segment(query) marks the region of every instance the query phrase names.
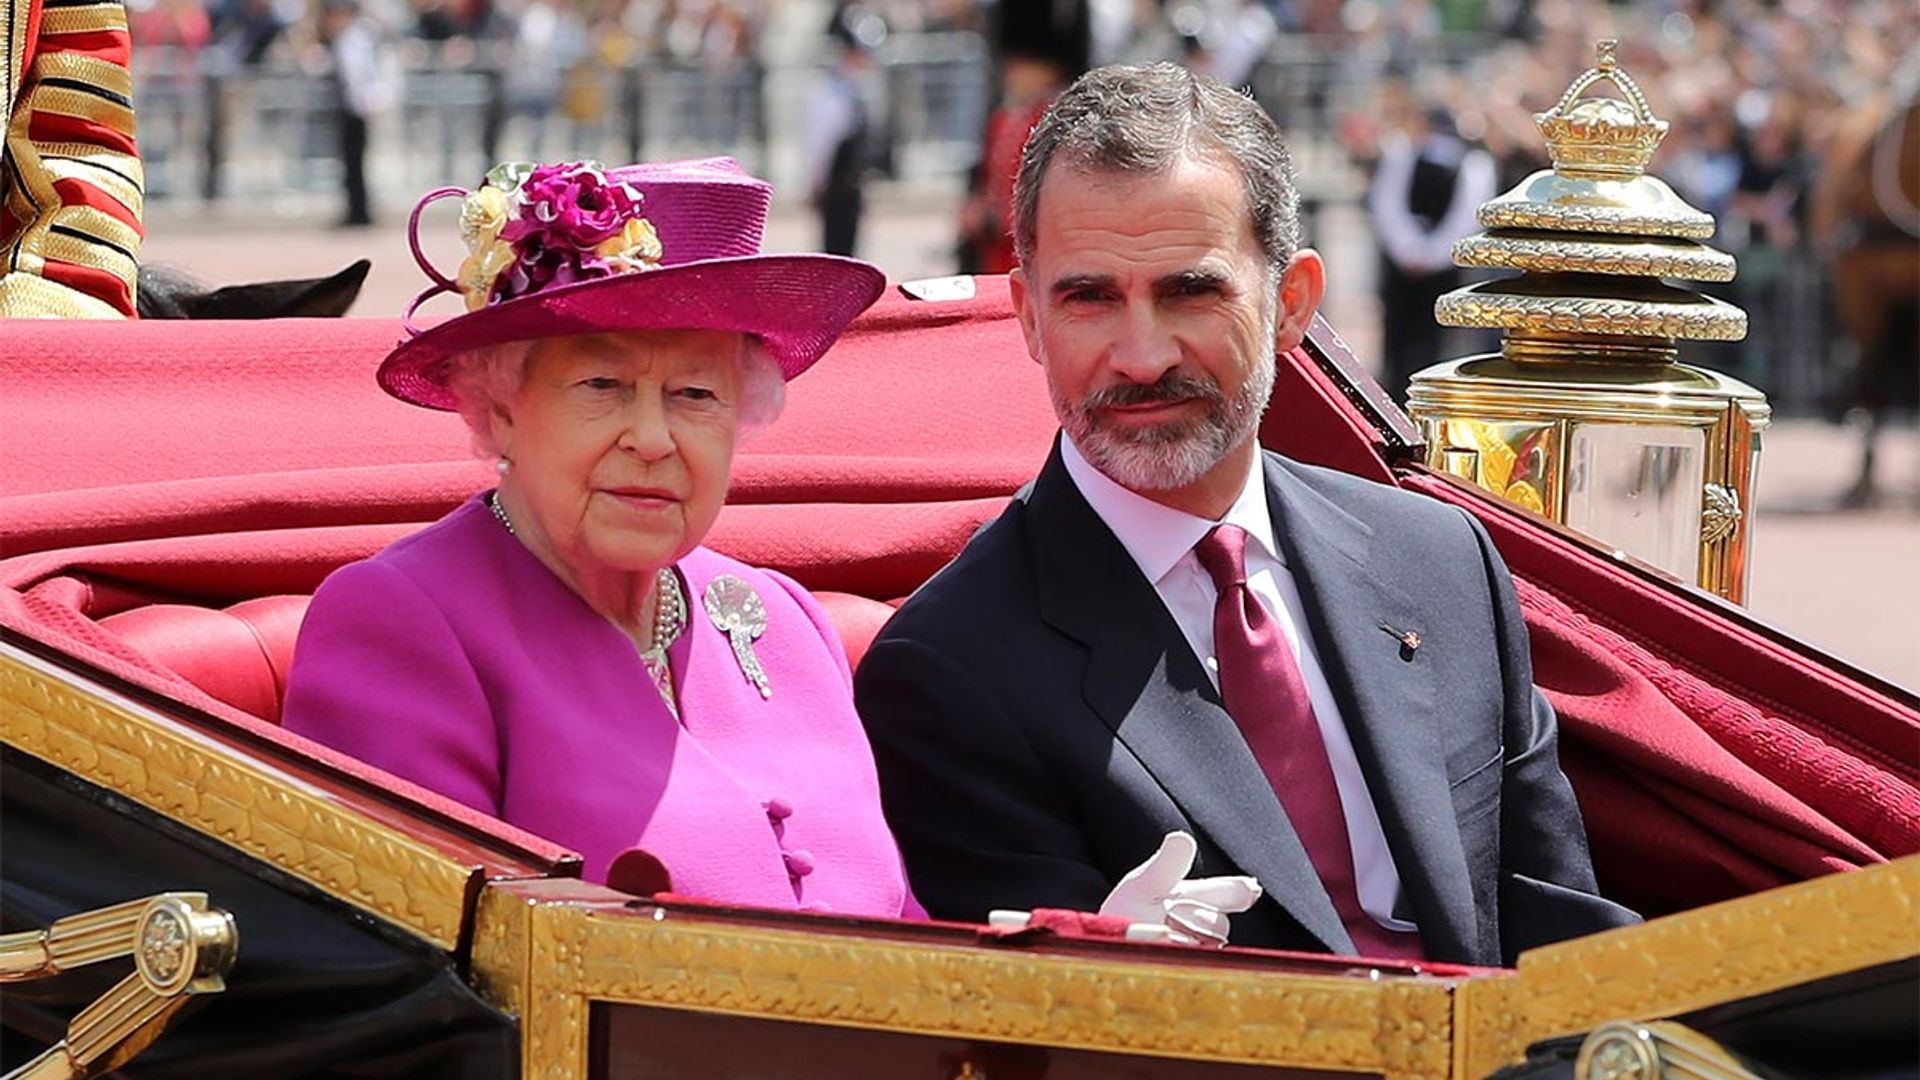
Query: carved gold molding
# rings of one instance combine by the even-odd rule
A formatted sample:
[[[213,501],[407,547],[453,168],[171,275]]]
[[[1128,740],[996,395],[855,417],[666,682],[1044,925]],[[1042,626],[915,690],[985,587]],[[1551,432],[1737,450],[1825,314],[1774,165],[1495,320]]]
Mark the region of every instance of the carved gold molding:
[[[471,951],[471,967],[476,989],[502,1010],[518,1016],[525,1016],[530,959],[529,930],[531,901],[520,895],[496,887],[482,890],[476,909]]]
[[[1741,340],[1746,336],[1747,322],[1744,310],[1706,297],[1703,302],[1679,304],[1608,298],[1533,296],[1488,292],[1471,286],[1442,296],[1435,304],[1435,319],[1446,326],[1542,332],[1579,333],[1702,340]]]
[[[1670,916],[1644,924],[1528,951],[1519,960],[1529,1040],[1587,1031],[1606,1021],[1670,1016],[1920,954],[1920,855],[1887,864],[1833,875]]]
[[[1588,273],[1621,276],[1668,278],[1707,282],[1726,282],[1734,279],[1737,265],[1733,256],[1702,245],[1680,245],[1650,241],[1603,240],[1583,241],[1577,239],[1520,237],[1482,233],[1455,241],[1451,256],[1456,266],[1516,270],[1537,273]]]
[[[1510,971],[1464,980],[1456,988],[1454,998],[1454,1045],[1453,1076],[1460,1078],[1476,1078],[1488,1076],[1499,1069],[1523,1061],[1529,1040],[1526,1030],[1525,994],[1521,980]]]
[[[244,756],[155,712],[96,686],[83,685],[16,650],[0,646],[0,741],[217,839],[451,950],[459,937],[467,885],[475,871],[416,840],[341,805],[304,782]]]
[[[1716,226],[1712,216],[1687,208],[1662,206],[1655,208],[1569,203],[1533,203],[1509,201],[1504,196],[1483,204],[1477,211],[1477,222],[1484,229],[1515,229],[1576,232],[1705,240],[1713,236]],[[1646,178],[1639,183],[1658,184],[1653,178]]]
[[[973,1038],[1102,1052],[1376,1073],[1403,1080],[1445,1080],[1452,1068],[1454,982],[1420,978],[1375,979],[1180,966],[724,924],[672,914],[659,918],[555,897],[583,894],[578,883],[536,882],[488,887],[479,906],[474,971],[499,1005],[521,1007],[524,1073],[529,1079],[573,1077],[585,1066],[589,1007],[594,1002],[633,1004],[964,1039]]]

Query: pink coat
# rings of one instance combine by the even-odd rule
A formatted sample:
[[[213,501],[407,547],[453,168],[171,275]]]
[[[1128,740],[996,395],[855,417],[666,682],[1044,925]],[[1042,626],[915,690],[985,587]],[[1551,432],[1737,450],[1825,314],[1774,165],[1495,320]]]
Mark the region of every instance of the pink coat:
[[[872,754],[852,704],[847,660],[828,617],[796,582],[700,548],[679,562],[690,608],[688,627],[670,651],[682,721],[677,724],[652,687],[633,643],[538,562],[475,498],[430,527],[330,576],[315,594],[298,642],[283,713],[286,727],[582,853],[586,878],[603,882],[615,857],[641,847],[665,863],[676,892],[733,904],[875,916],[920,916],[882,812]],[[763,701],[701,603],[709,582],[726,573],[747,581],[765,605],[767,628],[754,645],[773,694]]]

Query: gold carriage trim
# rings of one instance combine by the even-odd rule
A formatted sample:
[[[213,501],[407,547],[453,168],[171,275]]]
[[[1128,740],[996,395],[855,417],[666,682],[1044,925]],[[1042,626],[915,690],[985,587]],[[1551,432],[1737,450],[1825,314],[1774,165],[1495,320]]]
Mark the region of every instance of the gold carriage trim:
[[[1680,304],[1610,298],[1525,296],[1486,291],[1477,285],[1442,296],[1435,304],[1435,318],[1443,325],[1458,327],[1706,340],[1739,341],[1747,335],[1747,319],[1743,309],[1705,296],[1695,303]]]
[[[227,748],[148,709],[95,685],[82,685],[10,647],[0,646],[0,741],[116,793],[276,867],[451,951],[459,940],[468,887],[478,870],[338,803],[322,791]]]
[[[1451,1076],[1462,1079],[1484,1077],[1523,1059],[1525,1047],[1532,1042],[1527,1025],[1526,988],[1514,973],[1498,973],[1463,980],[1454,990],[1454,1054]]]
[[[668,912],[660,920],[619,908],[617,893],[596,905],[579,883],[551,881],[491,886],[481,895],[472,962],[483,990],[522,1019],[523,1074],[530,1080],[581,1076],[586,1066],[591,1005],[627,1004],[964,1039],[980,1039],[1090,1051],[1372,1073],[1400,1080],[1443,1080],[1453,1067],[1453,981],[1420,977],[1378,979],[1171,965],[933,943],[836,936],[797,930],[715,923]]]
[[[1707,246],[1642,239],[1570,239],[1562,237],[1479,234],[1456,241],[1451,254],[1456,266],[1542,273],[1589,273],[1616,276],[1671,278],[1707,282],[1728,282],[1736,276],[1736,260],[1730,255]]]
[[[1919,854],[1878,866],[1840,873],[1657,919],[1645,924],[1532,950],[1520,956],[1518,968],[1525,991],[1529,1033],[1534,1039],[1586,1031],[1611,1020],[1658,1018],[1920,955],[1920,858]]]
[[[1631,209],[1609,204],[1592,205],[1518,201],[1500,197],[1483,204],[1477,212],[1477,221],[1482,228],[1558,231],[1705,240],[1713,236],[1716,226],[1712,217],[1684,206],[1652,209]],[[1551,172],[1536,175],[1551,177]]]

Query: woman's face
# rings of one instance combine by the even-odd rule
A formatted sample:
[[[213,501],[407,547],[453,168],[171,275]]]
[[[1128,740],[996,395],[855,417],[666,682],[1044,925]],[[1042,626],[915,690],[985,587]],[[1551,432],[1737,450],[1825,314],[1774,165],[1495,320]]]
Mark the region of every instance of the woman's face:
[[[570,336],[541,341],[527,358],[522,389],[494,411],[492,433],[512,467],[503,483],[528,521],[514,523],[521,536],[579,578],[609,573],[648,573],[671,564],[700,543],[723,506],[736,434],[744,334],[701,330]]]

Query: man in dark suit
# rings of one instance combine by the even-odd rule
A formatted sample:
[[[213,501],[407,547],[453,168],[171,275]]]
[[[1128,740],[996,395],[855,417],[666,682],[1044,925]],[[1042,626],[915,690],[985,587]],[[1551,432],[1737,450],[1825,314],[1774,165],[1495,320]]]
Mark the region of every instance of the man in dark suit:
[[[1509,962],[1524,948],[1633,919],[1597,895],[1577,807],[1556,760],[1554,715],[1532,686],[1525,628],[1504,566],[1477,522],[1440,503],[1260,451],[1254,434],[1273,385],[1275,357],[1300,343],[1325,287],[1320,257],[1301,247],[1287,153],[1272,122],[1247,98],[1171,65],[1096,69],[1065,93],[1029,139],[1016,189],[1014,303],[1031,353],[1044,368],[1064,433],[1037,480],[899,611],[864,658],[855,689],[879,762],[884,801],[918,896],[934,916],[981,920],[991,906],[1092,908],[1174,830],[1197,838],[1196,875],[1252,875],[1266,895],[1230,921],[1233,944],[1486,964]]]

